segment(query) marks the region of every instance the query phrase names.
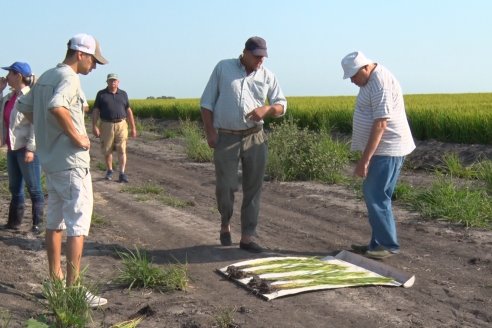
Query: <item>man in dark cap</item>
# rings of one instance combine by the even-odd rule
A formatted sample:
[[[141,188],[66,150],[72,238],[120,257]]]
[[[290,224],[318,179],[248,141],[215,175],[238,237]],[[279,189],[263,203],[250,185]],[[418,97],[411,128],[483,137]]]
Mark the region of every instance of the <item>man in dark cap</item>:
[[[255,36],[247,39],[242,55],[238,58],[222,60],[216,66],[201,97],[201,112],[208,143],[214,150],[214,160],[216,176],[216,194],[218,209],[221,215],[220,241],[224,247],[232,244],[230,221],[233,213],[234,195],[238,188],[238,166],[240,160],[242,167],[242,180],[243,200],[241,208],[241,236],[239,247],[244,250],[257,253],[262,252],[262,247],[253,241],[257,226],[262,183],[267,161],[267,138],[263,129],[263,119],[270,116],[279,117],[285,114],[287,101],[274,74],[262,65],[268,55],[265,39]]]

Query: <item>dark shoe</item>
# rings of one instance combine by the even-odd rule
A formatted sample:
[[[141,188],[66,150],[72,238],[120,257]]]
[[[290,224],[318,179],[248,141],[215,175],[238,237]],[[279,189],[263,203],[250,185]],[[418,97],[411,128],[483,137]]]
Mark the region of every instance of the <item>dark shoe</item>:
[[[39,226],[43,219],[44,213],[44,201],[38,200],[34,200],[36,201],[32,201],[32,220],[33,226]]]
[[[232,244],[231,233],[229,232],[221,232],[220,235],[220,241],[222,246],[231,246]]]
[[[254,242],[246,243],[240,242],[239,245],[240,249],[253,253],[259,253],[263,252],[263,248],[261,246]]]
[[[124,173],[120,173],[118,182],[123,183],[128,183],[128,178],[126,174]]]
[[[105,177],[105,179],[110,181],[111,179],[112,181],[113,171],[111,170],[107,170]]]
[[[25,210],[24,204],[20,204],[14,203],[11,200],[9,207],[8,219],[6,227],[8,229],[18,230],[22,222],[22,221],[24,214],[24,208]]]
[[[41,233],[41,231],[39,227],[40,226],[34,225],[33,226],[31,230],[31,231],[33,234],[37,234],[36,235]]]
[[[20,229],[20,225],[14,225],[6,224],[2,227],[5,229],[10,230],[14,230],[18,231]]]
[[[366,245],[362,245],[352,244],[351,246],[352,250],[356,252],[356,253],[360,253],[362,254],[366,253],[369,249],[370,248]]]

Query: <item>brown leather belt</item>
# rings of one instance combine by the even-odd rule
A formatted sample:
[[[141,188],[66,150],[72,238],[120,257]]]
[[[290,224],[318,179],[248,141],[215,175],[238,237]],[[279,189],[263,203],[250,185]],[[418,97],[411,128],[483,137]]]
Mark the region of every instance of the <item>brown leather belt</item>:
[[[263,125],[259,125],[248,129],[242,130],[233,130],[223,129],[219,128],[218,131],[219,133],[226,134],[242,136],[246,136],[259,132],[263,129]]]
[[[111,123],[118,123],[124,121],[122,120],[126,120],[123,118],[122,119],[118,119],[110,120],[100,119],[104,122]]]

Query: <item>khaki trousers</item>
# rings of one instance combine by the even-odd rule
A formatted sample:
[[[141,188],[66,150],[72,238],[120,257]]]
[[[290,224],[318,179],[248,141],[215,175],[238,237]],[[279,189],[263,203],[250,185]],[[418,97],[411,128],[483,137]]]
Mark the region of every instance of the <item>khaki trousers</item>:
[[[242,167],[242,183],[243,199],[241,209],[241,231],[243,235],[251,236],[255,235],[259,212],[261,191],[267,160],[267,137],[263,130],[247,136],[234,135],[219,132],[219,137],[214,152],[214,160],[216,176],[216,195],[217,203],[223,225],[228,225],[233,214],[234,198],[234,194],[238,189],[239,182],[238,171],[239,161],[241,161]]]

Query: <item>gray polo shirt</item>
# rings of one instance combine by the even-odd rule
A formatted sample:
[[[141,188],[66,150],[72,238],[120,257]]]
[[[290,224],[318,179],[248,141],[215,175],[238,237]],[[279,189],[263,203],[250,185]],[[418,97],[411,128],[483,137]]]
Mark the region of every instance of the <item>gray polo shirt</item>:
[[[42,74],[28,94],[20,98],[16,108],[23,113],[33,113],[33,121],[38,154],[42,166],[45,172],[50,173],[77,168],[90,168],[90,158],[89,151],[85,151],[74,144],[61,128],[56,118],[51,112],[52,108],[63,107],[69,110],[74,125],[79,134],[86,135],[83,106],[85,96],[81,89],[79,76],[70,66],[63,64],[58,65]]]
[[[257,70],[248,75],[244,67],[238,58],[222,60],[218,63],[211,75],[207,85],[202,95],[200,104],[202,108],[208,109],[213,112],[214,123],[214,127],[233,130],[242,130],[254,127],[257,123],[246,118],[246,115],[258,107],[265,106],[267,99],[270,105],[279,104],[283,105],[285,114],[287,106],[287,101],[274,74],[270,71],[262,66]]]

